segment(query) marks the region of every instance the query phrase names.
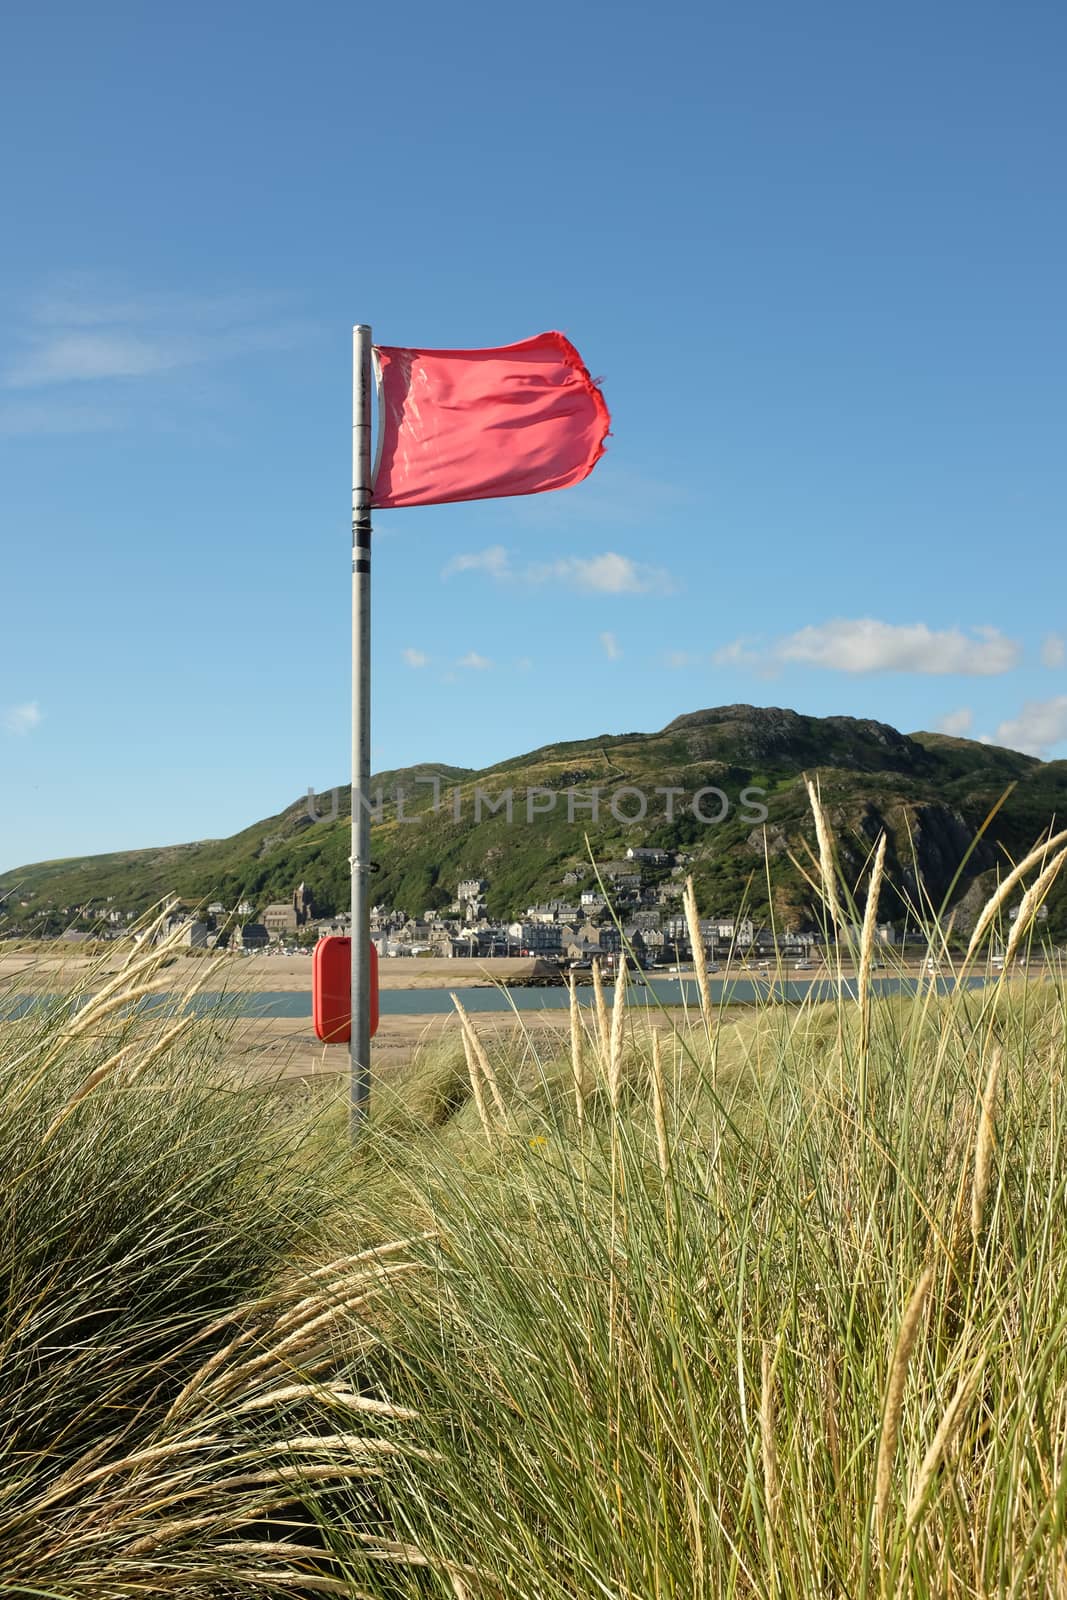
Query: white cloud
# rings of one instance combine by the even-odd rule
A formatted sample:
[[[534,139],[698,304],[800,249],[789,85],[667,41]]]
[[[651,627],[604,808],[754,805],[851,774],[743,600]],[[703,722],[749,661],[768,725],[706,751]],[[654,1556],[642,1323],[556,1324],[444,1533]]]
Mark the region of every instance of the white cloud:
[[[871,618],[835,619],[823,625],[811,625],[776,640],[764,651],[749,651],[741,640],[716,653],[716,662],[770,666],[800,665],[858,675],[889,672],[941,675],[990,676],[1007,672],[1020,662],[1020,645],[994,627],[982,626],[966,632],[957,628],[934,630],[924,623],[892,624]]]
[[[95,380],[140,378],[165,374],[180,369],[264,350],[292,348],[304,336],[299,328],[279,327],[258,329],[250,328],[209,335],[181,334],[148,338],[125,332],[102,333],[74,332],[37,339],[26,352],[9,365],[3,378],[7,388],[18,389]]]
[[[413,648],[404,648],[401,653],[403,659],[408,667],[415,669],[424,668],[428,663],[429,657],[420,650]]]
[[[665,665],[672,670],[682,670],[696,666],[700,663],[700,656],[693,652],[677,649],[668,651],[665,657]]]
[[[499,581],[509,580],[535,585],[557,582],[581,591],[608,594],[667,594],[673,592],[675,585],[669,573],[634,561],[628,557],[612,551],[589,557],[567,556],[549,562],[531,564],[520,570],[513,566],[509,552],[500,544],[481,551],[462,553],[452,558],[443,569],[442,578],[448,578],[462,572],[481,572]]]
[[[725,646],[720,647],[713,652],[712,659],[714,665],[721,666],[750,667],[767,666],[767,657],[754,647],[754,641],[748,638],[741,638]]]
[[[42,339],[8,368],[5,380],[8,387],[19,388],[74,381],[145,376],[171,370],[198,358],[194,351],[171,341],[118,334],[77,332]]]
[[[447,578],[459,573],[471,571],[481,571],[497,579],[502,579],[511,576],[510,558],[505,548],[499,544],[478,552],[472,552],[457,555],[450,560],[442,571],[442,577]]]
[[[962,707],[942,716],[937,725],[939,731],[948,735],[960,737],[966,735],[973,725],[973,713],[970,707]]]
[[[493,664],[491,660],[474,651],[470,651],[456,663],[461,668],[482,671],[490,669]]]
[[[627,556],[609,551],[593,557],[564,557],[550,563],[530,567],[525,575],[530,582],[558,581],[582,591],[609,594],[664,594],[673,592],[674,582],[666,571],[637,563]]]
[[[38,702],[32,701],[6,708],[2,717],[3,726],[7,732],[16,735],[25,735],[40,724],[42,717]]]
[[[616,636],[613,632],[605,631],[600,634],[600,643],[608,660],[613,661],[620,659],[623,653]]]
[[[1067,740],[1067,695],[1061,695],[1050,700],[1026,702],[1017,717],[1000,722],[992,739],[987,736],[982,742],[992,742],[1008,748],[1039,756],[1043,756],[1055,746]]]
[[[1062,666],[1067,658],[1067,645],[1062,635],[1054,633],[1049,633],[1042,642],[1040,657],[1042,664],[1047,668],[1053,669]]]
[[[153,377],[194,365],[215,362],[258,350],[290,348],[307,337],[307,326],[278,316],[279,306],[262,296],[202,297],[160,294],[122,295],[104,292],[90,279],[76,279],[36,297],[22,336],[23,349],[6,362],[2,383],[12,390],[91,381]]]

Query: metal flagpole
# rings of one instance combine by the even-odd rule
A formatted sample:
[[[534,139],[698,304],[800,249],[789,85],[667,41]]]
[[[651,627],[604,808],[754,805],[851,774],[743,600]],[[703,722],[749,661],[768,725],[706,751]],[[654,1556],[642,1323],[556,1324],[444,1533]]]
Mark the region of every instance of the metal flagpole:
[[[357,1136],[368,1115],[370,1084],[370,785],[370,625],[372,464],[371,431],[372,333],[369,325],[357,325],[353,330],[352,647],[352,786],[351,809],[351,981],[352,1009],[350,1051],[350,1126],[353,1137]]]

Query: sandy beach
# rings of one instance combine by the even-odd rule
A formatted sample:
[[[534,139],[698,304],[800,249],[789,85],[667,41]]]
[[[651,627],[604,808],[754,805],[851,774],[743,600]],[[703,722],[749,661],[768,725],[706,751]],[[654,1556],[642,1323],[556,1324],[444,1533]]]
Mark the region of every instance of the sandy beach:
[[[237,1070],[271,1078],[316,1078],[349,1072],[348,1045],[324,1045],[316,1039],[309,1019],[271,1019],[241,1019],[227,1039],[227,1056]],[[454,1014],[427,1016],[383,1016],[372,1049],[372,1072],[386,1076],[410,1059],[419,1045],[452,1036],[459,1047],[459,1026]],[[480,1014],[475,1020],[479,1036],[488,1041],[502,1037],[521,1039],[523,1031],[549,1049],[554,1035],[562,1047],[568,1035],[565,1012],[524,1012],[520,1029],[512,1014]]]
[[[177,987],[197,979],[205,961],[218,962],[217,976],[211,979],[210,988],[235,993],[280,992],[311,992],[312,960],[310,953],[287,957],[279,954],[244,956],[210,952],[191,955],[181,954],[167,970]],[[384,990],[406,990],[474,987],[534,976],[555,970],[536,959],[502,958],[479,960],[463,959],[397,958],[380,962],[380,987]],[[101,976],[119,969],[126,953],[90,957],[75,954],[69,946],[54,954],[50,947],[0,956],[0,982],[8,979],[55,992],[67,990],[91,972]]]

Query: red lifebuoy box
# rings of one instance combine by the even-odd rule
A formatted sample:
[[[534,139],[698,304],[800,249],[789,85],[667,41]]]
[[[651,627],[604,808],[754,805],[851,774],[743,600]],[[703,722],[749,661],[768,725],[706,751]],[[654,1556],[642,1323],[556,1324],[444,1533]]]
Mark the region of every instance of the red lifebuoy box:
[[[345,1043],[351,1039],[351,939],[346,936],[328,936],[319,940],[314,949],[312,973],[313,1024],[317,1038],[328,1043]],[[370,1032],[372,1036],[376,1033],[379,1021],[378,953],[373,943],[369,949],[370,969]]]

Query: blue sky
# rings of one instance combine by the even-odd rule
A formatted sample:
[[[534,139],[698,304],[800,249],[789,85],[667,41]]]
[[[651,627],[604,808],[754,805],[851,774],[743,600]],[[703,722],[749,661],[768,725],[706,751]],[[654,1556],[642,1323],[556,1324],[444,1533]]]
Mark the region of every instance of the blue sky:
[[[608,455],[580,488],[535,498],[380,513],[376,521],[374,764],[486,764],[554,739],[661,726],[682,711],[740,701],[881,718],[906,730],[943,727],[1059,757],[1067,755],[1065,401],[1067,397],[1067,126],[1062,91],[1067,15],[1060,5],[606,5],[356,5],[45,3],[7,14],[3,63],[0,292],[0,864],[227,834],[348,772],[350,325],[369,320],[382,343],[485,347],[562,327],[603,382],[614,420]]]

